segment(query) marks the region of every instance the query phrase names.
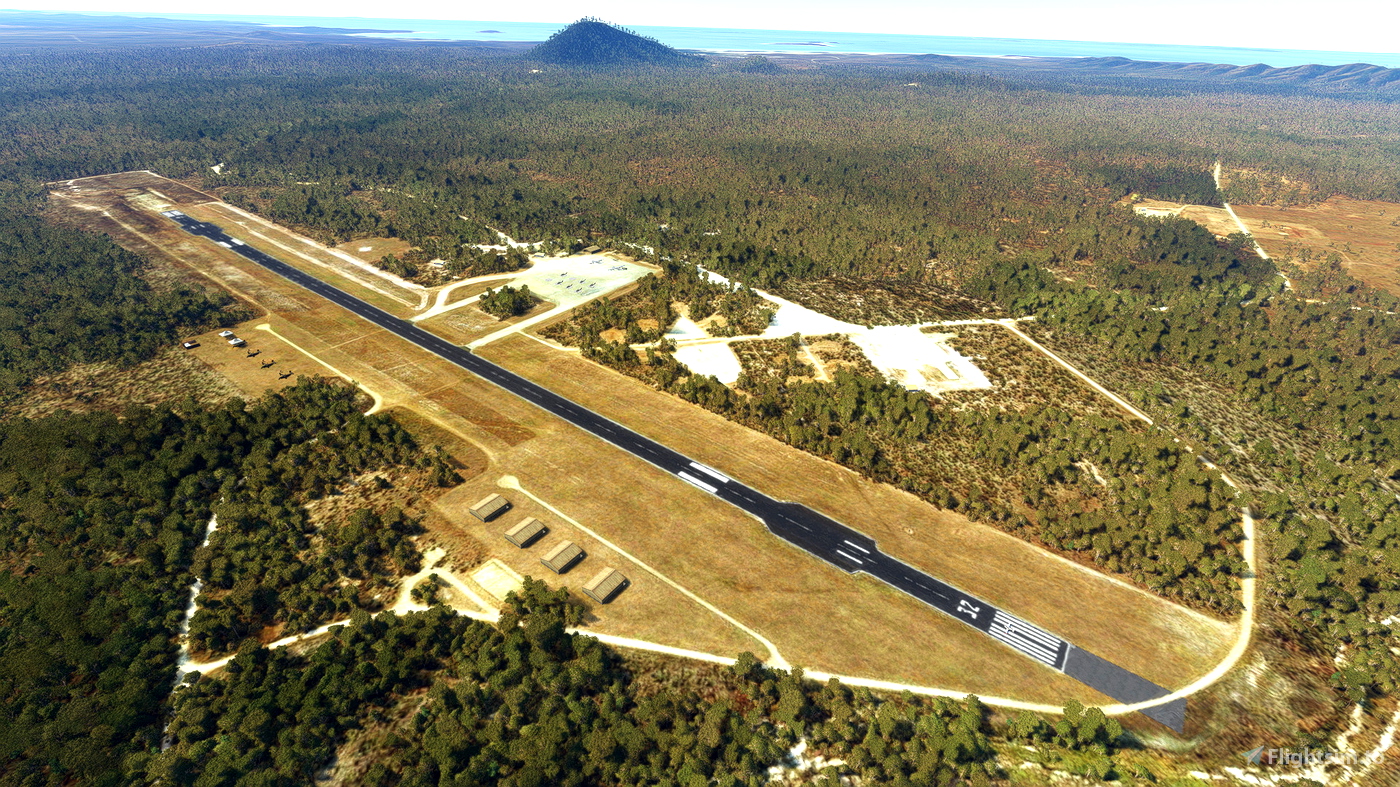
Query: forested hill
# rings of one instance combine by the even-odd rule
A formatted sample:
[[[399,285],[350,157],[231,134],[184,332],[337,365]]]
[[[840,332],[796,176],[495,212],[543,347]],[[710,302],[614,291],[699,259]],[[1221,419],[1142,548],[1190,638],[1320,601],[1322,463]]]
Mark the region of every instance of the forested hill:
[[[1083,59],[1078,64],[1080,68],[1104,72],[1141,74],[1222,81],[1244,80],[1253,82],[1310,86],[1332,85],[1354,87],[1384,88],[1400,91],[1400,70],[1362,63],[1356,63],[1333,66],[1313,64],[1289,67],[1273,67],[1263,64],[1240,66],[1224,64],[1137,61],[1119,57]]]
[[[879,60],[886,65],[913,65],[945,68],[974,73],[987,73],[1016,78],[1056,79],[1096,85],[1100,88],[1110,83],[1105,79],[1126,80],[1144,90],[1155,84],[1200,90],[1234,90],[1253,93],[1345,93],[1374,99],[1391,100],[1400,95],[1400,70],[1364,63],[1278,67],[1261,64],[1242,66],[1230,64],[1142,61],[1121,57],[1072,58],[1062,57],[1008,59],[927,54],[904,57],[886,56]]]
[[[562,65],[595,66],[642,64],[671,66],[700,64],[704,62],[700,56],[686,54],[652,39],[597,20],[585,18],[557,32],[546,41],[530,51],[528,56],[533,59]]]

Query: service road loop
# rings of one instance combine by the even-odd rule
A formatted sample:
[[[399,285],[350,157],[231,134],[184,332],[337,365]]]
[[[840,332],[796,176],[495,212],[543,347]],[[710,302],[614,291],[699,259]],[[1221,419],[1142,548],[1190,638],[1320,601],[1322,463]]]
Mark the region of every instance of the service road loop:
[[[763,522],[771,533],[848,573],[865,573],[982,632],[1037,663],[1063,673],[1123,703],[1141,703],[1165,697],[1172,692],[879,551],[874,539],[800,504],[776,500],[671,449],[418,327],[394,316],[226,234],[223,229],[173,210],[161,213],[187,231],[234,252],[374,324],[470,372],[703,491],[733,505]],[[1185,699],[1178,699],[1166,704],[1144,709],[1140,712],[1180,732],[1184,723]]]

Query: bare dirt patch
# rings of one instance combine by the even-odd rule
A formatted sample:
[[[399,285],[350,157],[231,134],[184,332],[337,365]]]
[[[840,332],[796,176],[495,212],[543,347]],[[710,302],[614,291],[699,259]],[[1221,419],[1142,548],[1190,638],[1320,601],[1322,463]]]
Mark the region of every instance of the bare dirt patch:
[[[453,386],[435,391],[428,395],[429,399],[440,404],[447,409],[469,419],[475,424],[486,430],[509,446],[515,446],[535,436],[532,431],[506,418],[480,398],[469,393],[461,387]]]
[[[1157,200],[1143,200],[1133,203],[1133,209],[1141,215],[1152,217],[1177,216],[1195,221],[1203,226],[1214,235],[1222,238],[1239,232],[1239,228],[1225,208]]]

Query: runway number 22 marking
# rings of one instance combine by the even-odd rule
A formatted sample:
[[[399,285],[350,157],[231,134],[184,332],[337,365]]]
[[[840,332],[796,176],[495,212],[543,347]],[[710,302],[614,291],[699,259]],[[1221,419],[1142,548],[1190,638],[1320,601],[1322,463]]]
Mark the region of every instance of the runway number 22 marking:
[[[960,600],[957,609],[958,613],[966,614],[972,619],[976,619],[980,610],[979,606],[971,604],[965,600]]]

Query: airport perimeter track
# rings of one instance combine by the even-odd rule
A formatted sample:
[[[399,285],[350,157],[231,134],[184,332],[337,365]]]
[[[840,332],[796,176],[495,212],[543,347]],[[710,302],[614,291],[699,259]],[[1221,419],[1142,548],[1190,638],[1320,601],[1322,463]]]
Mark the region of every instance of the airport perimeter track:
[[[171,209],[162,213],[192,235],[202,237],[239,255],[374,324],[718,498],[759,519],[773,535],[848,573],[862,572],[990,636],[1018,653],[1126,704],[1144,703],[1171,695],[1171,691],[879,551],[873,538],[797,503],[776,500],[501,367],[277,259],[225,233],[222,228]],[[1179,732],[1184,728],[1186,699],[1178,698],[1140,710],[1145,715]]]

